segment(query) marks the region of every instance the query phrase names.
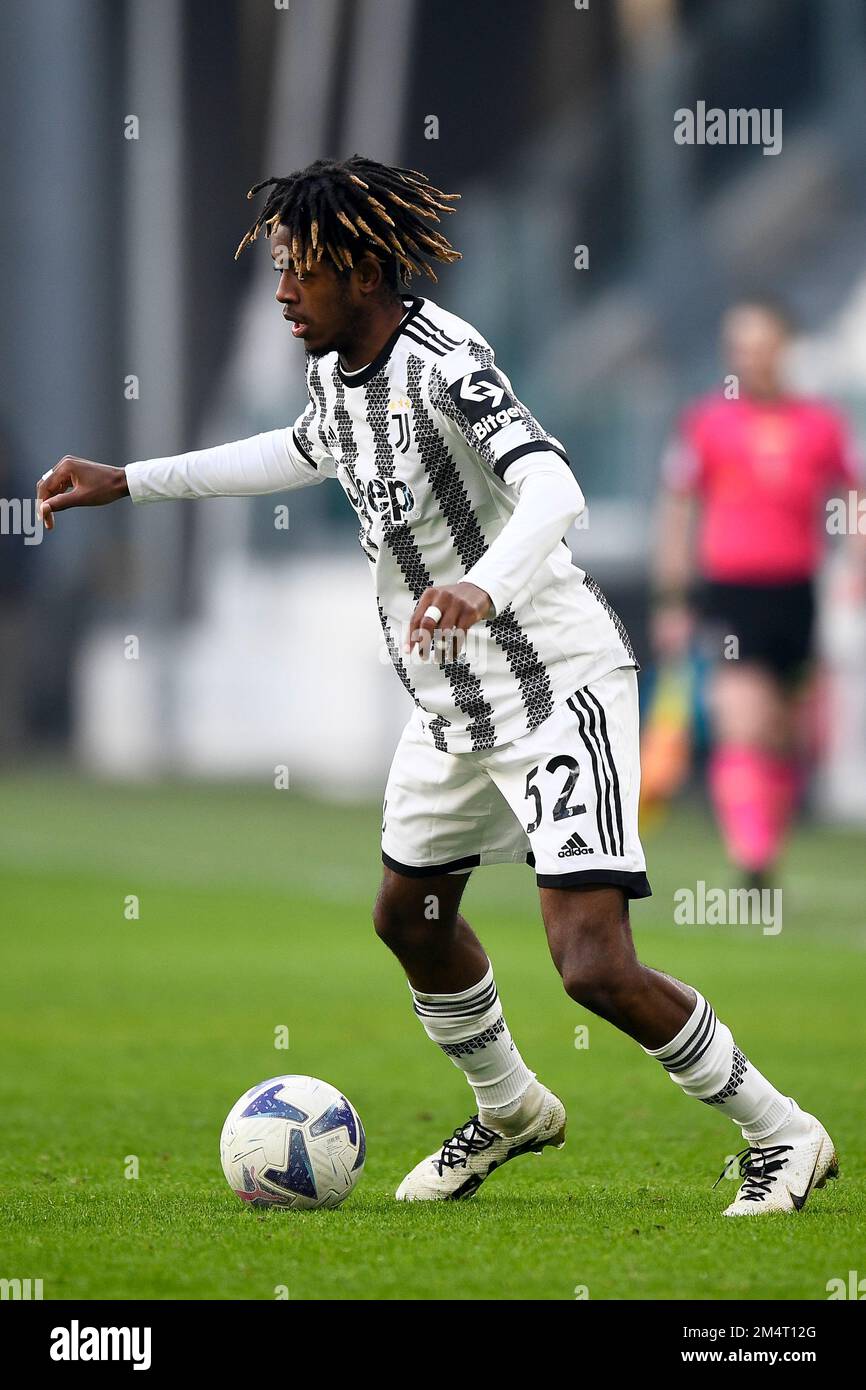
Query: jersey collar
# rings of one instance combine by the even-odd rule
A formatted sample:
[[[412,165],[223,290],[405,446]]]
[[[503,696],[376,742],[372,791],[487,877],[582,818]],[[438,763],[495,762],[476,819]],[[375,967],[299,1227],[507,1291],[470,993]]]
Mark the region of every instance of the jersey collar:
[[[409,311],[395,329],[374,359],[362,369],[354,373],[345,373],[337,357],[337,374],[346,387],[356,387],[366,384],[381,368],[389,358],[399,338],[407,326],[420,311],[424,303],[423,297],[414,295],[404,295],[400,297],[404,306],[408,307]]]

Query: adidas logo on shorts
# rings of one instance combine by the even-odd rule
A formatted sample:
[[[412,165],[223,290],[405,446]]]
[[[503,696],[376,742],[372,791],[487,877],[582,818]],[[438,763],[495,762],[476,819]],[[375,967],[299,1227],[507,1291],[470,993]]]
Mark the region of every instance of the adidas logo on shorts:
[[[593,848],[588,846],[584,840],[575,832],[563,846],[558,853],[558,858],[569,857],[594,853]]]

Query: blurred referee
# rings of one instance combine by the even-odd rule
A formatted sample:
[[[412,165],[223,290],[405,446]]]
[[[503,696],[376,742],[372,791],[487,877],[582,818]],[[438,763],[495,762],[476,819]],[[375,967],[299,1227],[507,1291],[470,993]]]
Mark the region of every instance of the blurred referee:
[[[788,393],[784,383],[784,361],[793,325],[784,307],[768,298],[749,298],[733,303],[722,320],[722,345],[728,372],[724,391],[701,399],[685,410],[665,457],[654,578],[653,640],[661,661],[684,654],[697,624],[701,646],[713,661],[709,698],[713,748],[709,766],[709,793],[729,857],[749,887],[767,884],[798,800],[803,774],[796,729],[797,706],[811,658],[815,608],[814,579],[823,557],[827,498],[859,487],[863,473],[844,419],[828,404]],[[861,577],[865,547],[857,546]]]

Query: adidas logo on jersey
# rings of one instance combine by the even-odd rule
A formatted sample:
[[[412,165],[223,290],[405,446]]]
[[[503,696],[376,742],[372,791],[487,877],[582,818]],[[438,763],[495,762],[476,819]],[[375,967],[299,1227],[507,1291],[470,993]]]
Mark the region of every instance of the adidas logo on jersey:
[[[594,849],[588,846],[584,840],[575,832],[560,850],[558,854],[559,858],[590,854],[594,853]]]

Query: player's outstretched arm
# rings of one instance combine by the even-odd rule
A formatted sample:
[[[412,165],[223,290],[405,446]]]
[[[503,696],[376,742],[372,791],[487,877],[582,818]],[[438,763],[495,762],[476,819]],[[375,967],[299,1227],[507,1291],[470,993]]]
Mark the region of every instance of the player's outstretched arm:
[[[320,483],[328,476],[327,459],[320,451],[317,458],[302,447],[293,428],[280,428],[248,438],[174,456],[133,462],[126,467],[126,474],[130,495],[135,503],[215,497],[261,495]]]
[[[105,505],[129,494],[125,469],[71,456],[64,456],[55,467],[44,473],[37,486],[38,514],[47,530],[53,529],[55,512],[75,507]]]
[[[327,457],[320,450],[317,458],[302,446],[294,430],[283,428],[221,445],[174,456],[134,462],[120,469],[68,456],[42,477],[37,489],[38,510],[49,530],[53,528],[53,513],[70,507],[102,505],[128,494],[135,503],[226,496],[246,496],[261,495],[320,483],[329,475]]]

